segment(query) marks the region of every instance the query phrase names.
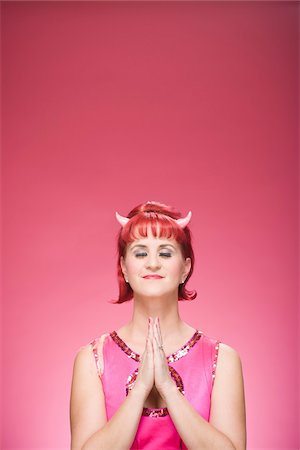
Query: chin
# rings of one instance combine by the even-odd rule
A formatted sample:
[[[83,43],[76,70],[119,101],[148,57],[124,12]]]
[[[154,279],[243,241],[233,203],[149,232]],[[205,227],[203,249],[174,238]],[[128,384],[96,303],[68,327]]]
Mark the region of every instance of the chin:
[[[139,296],[139,297],[143,297],[147,298],[148,297],[153,299],[154,298],[170,297],[170,296],[174,295],[174,291],[163,291],[160,289],[153,289],[148,288],[150,289],[145,289],[141,292],[142,291],[135,291],[135,294]],[[177,290],[176,293],[177,295]]]

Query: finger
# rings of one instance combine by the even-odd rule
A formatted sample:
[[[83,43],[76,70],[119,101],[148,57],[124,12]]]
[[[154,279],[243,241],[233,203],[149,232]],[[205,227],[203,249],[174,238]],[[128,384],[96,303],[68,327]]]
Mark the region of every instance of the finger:
[[[152,317],[150,317],[149,320],[149,336],[152,336],[153,338],[154,330],[154,321]]]
[[[145,350],[147,350],[149,337],[150,337],[150,318],[148,318],[148,329],[147,333],[145,346]]]
[[[163,351],[163,349],[160,343],[159,342],[157,337],[155,337],[155,343],[156,349],[161,355]]]
[[[142,359],[143,358],[146,356],[146,352],[151,352],[152,350],[151,336],[150,323],[150,318],[148,318],[148,333],[146,339],[145,347],[144,351],[142,355]]]
[[[157,339],[158,345],[159,346],[163,346],[163,342],[161,337],[159,325],[159,320],[160,319],[156,318],[155,325],[155,334]]]
[[[158,338],[156,329],[155,324],[155,319],[153,320],[152,318],[150,327],[151,329],[151,338],[153,345],[153,350],[157,351],[159,350],[158,345],[159,347],[159,341],[157,340]]]
[[[158,336],[159,336],[159,340],[161,343],[162,346],[163,344],[163,343],[161,331],[160,326],[159,317],[157,317],[157,323],[156,321],[157,326]]]
[[[152,319],[152,325],[153,323],[152,330],[152,335],[153,349],[160,354],[162,350],[163,352],[163,348],[161,348],[162,344],[159,337],[157,327],[157,318],[155,318],[154,321]]]
[[[152,321],[152,326],[153,338],[157,335],[156,324],[156,319],[155,317],[153,323]]]
[[[158,335],[157,330],[154,330],[153,348],[154,348],[156,353],[157,351],[161,356],[164,355],[164,351]]]
[[[151,326],[151,317],[148,317],[148,335],[149,337]]]
[[[153,341],[153,330],[152,321],[152,317],[150,317],[149,324],[149,334],[148,338],[150,347],[151,347],[151,352],[153,349],[152,345]]]
[[[151,355],[153,351],[153,348],[152,343],[150,338],[147,338],[147,350],[149,353]]]
[[[156,333],[154,333],[153,336],[153,350],[155,355],[159,355],[161,353],[159,347],[159,343],[157,339]]]

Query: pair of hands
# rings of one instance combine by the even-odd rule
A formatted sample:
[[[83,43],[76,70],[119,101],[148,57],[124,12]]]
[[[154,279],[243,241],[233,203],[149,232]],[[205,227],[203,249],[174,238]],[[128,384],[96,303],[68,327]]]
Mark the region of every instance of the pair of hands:
[[[141,357],[140,365],[138,371],[138,375],[134,386],[139,386],[143,391],[145,395],[145,398],[147,398],[154,385],[161,396],[164,397],[166,392],[174,383],[170,374],[169,368],[164,350],[158,346],[164,345],[163,344],[158,316],[154,319],[150,316],[148,326],[148,332],[145,349]]]

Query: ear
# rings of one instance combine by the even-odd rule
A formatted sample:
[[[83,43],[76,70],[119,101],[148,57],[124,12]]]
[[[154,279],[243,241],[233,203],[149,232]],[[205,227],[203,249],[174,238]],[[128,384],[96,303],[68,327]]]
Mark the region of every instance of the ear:
[[[126,271],[126,267],[125,260],[123,256],[121,256],[120,259],[120,265],[124,276],[125,278],[127,274]]]
[[[183,278],[185,279],[188,275],[191,269],[191,258],[186,258],[184,264]]]

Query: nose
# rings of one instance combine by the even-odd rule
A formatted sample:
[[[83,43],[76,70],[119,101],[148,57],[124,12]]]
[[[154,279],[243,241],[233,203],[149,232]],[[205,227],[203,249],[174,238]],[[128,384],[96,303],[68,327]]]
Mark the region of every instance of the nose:
[[[156,271],[160,269],[161,268],[161,264],[156,254],[151,254],[149,253],[146,263],[147,270],[148,269],[154,271]]]

